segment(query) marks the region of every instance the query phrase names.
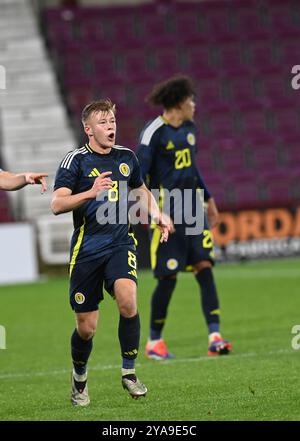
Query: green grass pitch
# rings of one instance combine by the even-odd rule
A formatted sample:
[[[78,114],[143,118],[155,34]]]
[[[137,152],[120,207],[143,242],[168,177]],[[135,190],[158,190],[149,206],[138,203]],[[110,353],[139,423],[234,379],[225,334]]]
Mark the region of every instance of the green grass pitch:
[[[68,282],[66,278],[52,279],[34,284],[0,287],[0,324],[5,326],[7,334],[7,350],[0,350],[0,420],[91,420],[106,421],[113,420],[174,421],[231,420],[300,420],[300,387],[299,364],[300,351],[292,349],[292,327],[300,322],[300,258],[252,263],[219,265],[214,269],[221,302],[223,335],[233,343],[233,355],[211,358],[206,356],[207,346],[207,335],[200,304],[197,284],[191,274],[181,274],[171,303],[164,335],[170,350],[177,356],[174,360],[159,362],[146,359],[143,354],[148,332],[150,297],[155,282],[150,272],[139,272],[139,308],[142,325],[141,344],[136,373],[149,389],[147,397],[134,401],[122,389],[120,381],[120,353],[117,335],[118,315],[115,303],[107,294],[100,310],[100,321],[89,366],[89,388],[92,404],[87,408],[73,408],[69,400],[71,367],[69,341],[74,325],[73,314],[68,303]]]

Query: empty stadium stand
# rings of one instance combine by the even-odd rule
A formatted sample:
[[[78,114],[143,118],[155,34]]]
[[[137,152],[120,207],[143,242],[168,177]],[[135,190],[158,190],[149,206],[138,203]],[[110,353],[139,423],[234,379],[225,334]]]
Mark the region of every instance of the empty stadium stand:
[[[144,100],[154,84],[176,73],[184,73],[193,77],[196,89],[199,166],[221,210],[298,205],[300,199],[299,180],[300,107],[299,92],[291,87],[291,68],[300,62],[300,0],[227,0],[201,1],[159,0],[133,6],[64,6],[41,9],[39,18],[34,13],[28,0],[0,0],[1,63],[7,67],[8,89],[1,93],[0,107],[3,130],[3,158],[9,169],[16,171],[27,169],[50,171],[50,187],[58,162],[64,153],[85,141],[80,119],[81,110],[88,101],[102,97],[109,97],[118,104],[118,143],[136,149],[139,132],[146,122],[157,115],[158,109],[147,106]],[[54,218],[50,212],[51,191],[41,198],[39,192],[29,188],[8,196],[14,211],[18,205],[20,217],[37,221],[40,240],[45,242],[42,248],[44,261],[62,262],[67,260],[67,244],[71,229],[71,220],[67,217]]]
[[[2,142],[1,153],[6,169],[14,172],[29,171],[45,171],[49,173],[48,183],[49,191],[42,196],[38,187],[27,187],[20,191],[1,193],[0,209],[7,206],[8,199],[15,220],[28,220],[38,224],[43,217],[51,215],[50,206],[53,178],[61,157],[68,151],[75,147],[75,139],[67,117],[65,106],[62,101],[54,70],[46,50],[43,39],[39,32],[37,19],[30,2],[26,0],[0,0],[0,62],[6,73],[6,88],[0,90],[0,125],[2,129]],[[5,214],[0,216],[6,221],[11,220],[10,211],[6,210]],[[60,229],[58,220],[56,224],[56,231]],[[72,226],[71,215],[68,222]]]
[[[0,223],[12,222],[13,218],[11,212],[8,197],[5,191],[1,190],[0,191]],[[1,123],[0,126],[0,169],[4,170],[4,166],[3,161],[1,156],[2,144],[2,136]],[[1,120],[1,111],[0,113],[0,122]]]
[[[289,181],[299,168],[298,163],[290,158],[299,158],[300,122],[300,98],[291,87],[291,67],[300,61],[300,3],[295,0],[235,0],[207,2],[156,1],[151,4],[123,7],[98,7],[48,8],[41,13],[47,43],[66,93],[68,108],[75,123],[80,127],[79,116],[82,108],[90,99],[110,96],[119,106],[118,122],[119,126],[118,142],[135,148],[140,127],[157,112],[144,105],[144,99],[154,83],[178,72],[189,74],[194,78],[197,91],[197,122],[199,129],[199,164],[208,183],[217,197],[219,206],[224,209],[234,209],[252,206],[275,206],[279,204],[292,205],[298,202]],[[284,190],[284,195],[279,195],[277,189]],[[269,191],[260,191],[264,185]]]

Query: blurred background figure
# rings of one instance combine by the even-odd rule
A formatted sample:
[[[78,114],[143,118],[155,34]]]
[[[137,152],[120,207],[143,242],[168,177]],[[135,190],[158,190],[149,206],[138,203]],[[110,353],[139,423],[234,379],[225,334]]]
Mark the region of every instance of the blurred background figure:
[[[163,114],[156,118],[145,127],[140,136],[140,144],[137,153],[143,177],[149,188],[159,192],[159,202],[163,211],[168,210],[165,206],[165,193],[179,190],[182,200],[170,202],[170,215],[174,223],[175,230],[171,234],[167,243],[159,243],[159,229],[151,228],[151,267],[157,280],[157,285],[152,295],[150,321],[150,331],[145,353],[148,358],[158,360],[173,358],[161,336],[166,322],[169,304],[176,285],[178,272],[185,271],[189,265],[194,274],[200,292],[202,309],[208,330],[209,347],[208,356],[227,355],[232,349],[231,343],[222,339],[220,332],[220,306],[212,268],[214,264],[213,239],[210,229],[218,224],[218,211],[213,197],[207,188],[197,168],[196,161],[197,144],[196,127],[194,123],[195,108],[193,83],[189,77],[176,75],[154,86],[147,100],[154,105],[163,106]],[[191,223],[191,217],[201,217],[204,211],[198,208],[207,203],[207,215],[203,221],[203,228],[198,228],[198,235],[189,228],[196,222]],[[199,189],[203,190],[203,200],[199,193]],[[188,198],[186,189],[193,196]]]

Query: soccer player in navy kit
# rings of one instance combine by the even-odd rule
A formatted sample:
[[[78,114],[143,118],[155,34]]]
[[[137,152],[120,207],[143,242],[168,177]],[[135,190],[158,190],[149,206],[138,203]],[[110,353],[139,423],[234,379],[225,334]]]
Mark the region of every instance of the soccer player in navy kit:
[[[71,401],[73,405],[86,406],[90,402],[87,385],[87,362],[92,349],[92,341],[96,330],[99,313],[98,304],[103,298],[103,282],[106,290],[115,298],[120,313],[118,333],[121,348],[122,362],[122,385],[134,399],[145,395],[148,389],[136,376],[134,367],[139,347],[140,325],[136,297],[137,267],[134,235],[129,224],[116,222],[103,224],[99,222],[99,210],[105,203],[117,210],[124,201],[120,195],[121,181],[125,182],[127,187],[135,190],[144,202],[144,206],[160,228],[162,241],[167,240],[170,227],[166,225],[153,197],[143,182],[139,165],[135,154],[129,149],[115,145],[116,128],[115,107],[110,100],[99,100],[91,103],[85,107],[82,113],[82,121],[90,142],[81,148],[69,152],[62,161],[56,175],[52,205],[52,211],[56,214],[73,211],[74,231],[71,243],[70,258],[70,303],[75,312],[77,325],[71,337],[71,349],[73,364]]]
[[[45,173],[39,173],[27,172],[15,174],[4,170],[0,169],[0,190],[14,191],[20,189],[29,184],[31,185],[36,184],[41,184],[41,192],[44,193],[47,188],[45,177],[49,175]]]
[[[149,358],[160,360],[173,357],[162,338],[162,331],[166,321],[168,306],[176,284],[177,273],[191,266],[200,288],[203,313],[208,327],[209,340],[208,349],[208,355],[217,355],[228,354],[231,350],[231,344],[220,336],[220,313],[218,297],[212,270],[213,262],[213,242],[210,228],[216,225],[218,221],[218,211],[214,200],[207,188],[196,166],[196,131],[193,119],[195,109],[193,85],[189,77],[181,76],[175,76],[166,81],[155,86],[148,98],[149,102],[155,105],[162,105],[164,109],[163,115],[156,118],[145,127],[141,134],[139,147],[137,153],[145,181],[151,189],[160,189],[161,203],[165,190],[180,189],[191,189],[196,196],[198,188],[204,190],[204,200],[207,205],[207,218],[205,219],[203,232],[198,236],[186,234],[186,224],[175,225],[175,232],[171,234],[167,243],[159,243],[158,236],[156,228],[152,229],[151,237],[151,265],[157,280],[157,285],[152,296],[150,326],[150,337],[147,343],[145,355]],[[174,212],[169,214],[174,220]]]

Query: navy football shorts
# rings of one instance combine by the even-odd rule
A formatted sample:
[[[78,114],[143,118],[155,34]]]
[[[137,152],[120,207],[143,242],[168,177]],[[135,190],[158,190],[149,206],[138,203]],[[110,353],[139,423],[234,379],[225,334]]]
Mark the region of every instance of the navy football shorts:
[[[72,270],[70,278],[70,303],[73,310],[78,313],[94,311],[99,309],[99,304],[103,299],[103,284],[106,291],[114,298],[113,287],[115,280],[123,278],[130,279],[137,283],[137,265],[136,254],[132,247],[119,247],[116,251],[94,260],[81,263],[75,263]]]
[[[176,230],[174,233],[170,234],[167,242],[159,243],[160,235],[158,228],[156,228],[150,232],[151,238],[150,254],[151,260],[151,266],[154,273],[155,277],[161,277],[173,275],[180,271],[187,271],[192,269],[191,266],[201,261],[207,260],[214,264],[213,240],[211,231],[208,229],[204,229],[200,235],[186,235],[183,227],[179,226],[175,226]]]

